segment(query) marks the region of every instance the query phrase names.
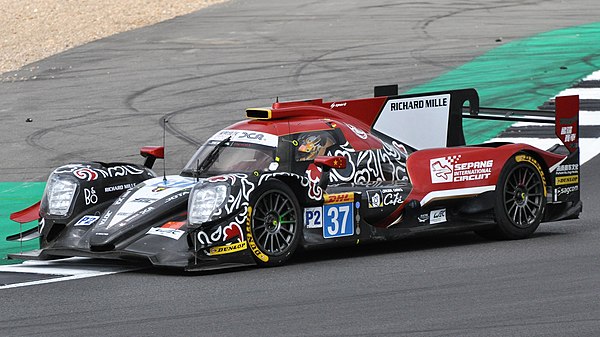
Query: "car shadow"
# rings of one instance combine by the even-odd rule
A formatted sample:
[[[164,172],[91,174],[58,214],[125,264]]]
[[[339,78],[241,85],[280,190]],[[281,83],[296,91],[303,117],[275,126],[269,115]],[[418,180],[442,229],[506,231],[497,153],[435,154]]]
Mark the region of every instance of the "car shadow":
[[[302,265],[321,261],[338,260],[406,252],[414,252],[456,247],[482,245],[500,242],[483,238],[472,232],[456,233],[405,238],[391,241],[371,242],[358,245],[322,248],[307,250],[302,249],[297,251],[293,258],[281,267],[292,265]],[[150,274],[168,276],[202,276],[234,273],[249,270],[255,270],[257,266],[244,266],[204,271],[184,271],[180,268],[152,267],[131,271],[131,273]],[[529,238],[523,240],[534,240],[538,238],[566,235],[569,233],[549,232],[537,232]]]

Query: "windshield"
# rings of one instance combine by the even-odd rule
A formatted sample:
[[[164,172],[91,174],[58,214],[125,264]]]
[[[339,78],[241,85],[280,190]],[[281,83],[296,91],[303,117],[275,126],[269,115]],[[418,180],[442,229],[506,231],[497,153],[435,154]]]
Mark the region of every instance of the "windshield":
[[[275,147],[249,143],[230,141],[226,142],[218,141],[210,141],[201,146],[184,168],[182,172],[183,176],[195,176],[193,175],[208,176],[237,172],[251,173],[255,171],[263,172],[268,170],[275,161]]]

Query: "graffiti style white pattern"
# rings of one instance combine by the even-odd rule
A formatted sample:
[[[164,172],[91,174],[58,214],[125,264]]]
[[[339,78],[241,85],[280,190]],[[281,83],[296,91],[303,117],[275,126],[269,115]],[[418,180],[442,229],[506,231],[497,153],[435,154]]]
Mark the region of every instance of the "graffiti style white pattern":
[[[74,164],[59,167],[53,173],[73,173],[74,176],[82,180],[91,181],[97,180],[101,176],[104,178],[109,178],[130,175],[140,175],[148,171],[139,168],[133,165],[121,165],[109,167],[105,169],[97,168],[92,168],[90,165]]]
[[[397,149],[384,142],[382,149],[371,150],[356,152],[347,141],[346,143],[333,153],[329,153],[329,155],[346,157],[348,163],[346,169],[342,170],[332,169],[330,178],[333,183],[344,182],[351,182],[360,184],[364,184],[368,182],[391,180],[402,180],[407,179],[406,172],[405,156]],[[385,172],[392,177],[385,177],[382,165],[387,165],[390,167]]]

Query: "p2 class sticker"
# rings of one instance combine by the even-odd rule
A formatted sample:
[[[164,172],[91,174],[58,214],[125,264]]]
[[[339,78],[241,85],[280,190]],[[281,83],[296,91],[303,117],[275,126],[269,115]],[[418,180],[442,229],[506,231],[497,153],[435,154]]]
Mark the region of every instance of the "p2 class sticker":
[[[430,212],[429,217],[430,224],[434,224],[446,222],[447,221],[446,214],[446,210],[444,207],[443,209],[433,210]]]
[[[185,234],[185,231],[181,230],[167,228],[155,227],[151,227],[146,234],[163,236],[171,239],[178,240]]]
[[[354,207],[353,202],[343,203],[325,204],[323,207],[323,237],[327,239],[354,235]]]
[[[95,221],[99,219],[99,216],[87,215],[85,215],[74,224],[74,226],[88,226],[92,225]]]
[[[309,207],[304,209],[304,223],[306,228],[322,228],[323,226],[323,208],[321,207]]]

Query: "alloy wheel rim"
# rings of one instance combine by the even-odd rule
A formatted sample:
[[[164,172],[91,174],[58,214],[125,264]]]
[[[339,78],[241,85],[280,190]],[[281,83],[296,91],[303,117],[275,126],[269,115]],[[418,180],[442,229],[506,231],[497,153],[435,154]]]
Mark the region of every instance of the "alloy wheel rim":
[[[290,246],[297,232],[297,214],[292,200],[286,195],[277,191],[272,191],[262,195],[257,201],[254,208],[253,223],[253,234],[256,242],[262,251],[270,255],[275,256],[285,254]]]
[[[542,207],[543,199],[543,185],[540,177],[534,169],[528,166],[517,166],[511,173],[505,183],[504,194],[504,205],[506,213],[514,225],[520,228],[526,228],[535,222],[539,215]]]

